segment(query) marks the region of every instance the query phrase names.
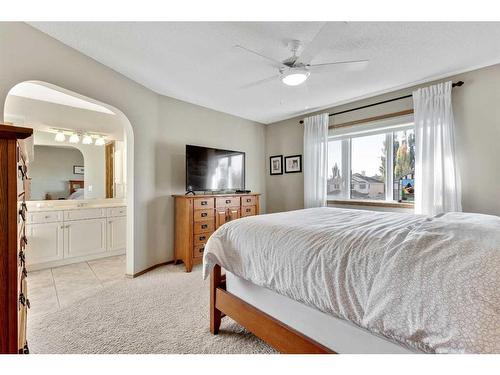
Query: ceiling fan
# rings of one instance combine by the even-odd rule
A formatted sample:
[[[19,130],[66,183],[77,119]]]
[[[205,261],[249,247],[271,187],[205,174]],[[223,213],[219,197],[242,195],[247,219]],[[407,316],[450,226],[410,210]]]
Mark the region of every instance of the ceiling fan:
[[[303,43],[298,40],[292,40],[287,44],[293,55],[283,61],[279,61],[248,48],[241,45],[236,45],[235,47],[261,57],[271,62],[278,69],[278,73],[270,77],[245,85],[246,88],[266,83],[275,79],[280,78],[285,85],[292,86],[297,86],[302,84],[309,78],[310,74],[314,72],[319,68],[341,65],[354,65],[365,64],[370,60],[361,60],[339,61],[314,64],[310,63],[316,54],[318,54],[326,42],[327,34],[325,31],[327,24],[321,28],[321,29],[311,42],[309,42],[303,49]]]

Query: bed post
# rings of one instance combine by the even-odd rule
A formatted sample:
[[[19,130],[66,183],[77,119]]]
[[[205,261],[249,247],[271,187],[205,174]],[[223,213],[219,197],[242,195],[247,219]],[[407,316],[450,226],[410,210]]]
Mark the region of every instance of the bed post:
[[[221,322],[222,314],[216,307],[216,295],[217,289],[221,284],[222,280],[221,273],[221,267],[216,264],[213,269],[210,276],[210,330],[213,335],[218,334]]]

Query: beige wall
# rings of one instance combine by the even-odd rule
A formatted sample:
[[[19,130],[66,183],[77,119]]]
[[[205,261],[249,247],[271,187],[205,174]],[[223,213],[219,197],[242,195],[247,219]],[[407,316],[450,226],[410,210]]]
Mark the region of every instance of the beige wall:
[[[19,82],[34,80],[47,82],[108,104],[122,111],[132,125],[134,137],[133,142],[127,148],[133,149],[134,161],[130,164],[134,172],[134,184],[127,189],[134,196],[134,213],[132,218],[134,251],[133,257],[127,256],[127,272],[132,274],[155,264],[173,259],[173,220],[170,194],[184,193],[184,185],[182,149],[186,143],[196,143],[226,147],[247,152],[247,184],[250,189],[261,192],[265,191],[264,125],[227,115],[211,110],[160,96],[86,56],[23,23],[0,23],[0,103],[4,103],[9,90]],[[4,111],[0,110],[0,121]]]
[[[500,64],[454,76],[444,80],[464,81],[465,85],[453,90],[453,102],[456,124],[457,150],[462,178],[463,197],[462,201],[464,211],[500,215],[500,191],[497,183],[500,179],[500,168],[496,155],[499,148],[500,136]],[[267,188],[267,212],[274,212],[303,208],[303,174],[292,174],[280,176],[270,176],[267,166],[266,182]],[[266,129],[266,156],[284,154],[282,155],[303,154],[303,139],[302,126],[298,123],[304,116],[294,118],[268,125]],[[413,108],[411,98],[331,117],[331,123],[340,123]],[[416,88],[426,84],[327,109],[323,111],[332,113],[408,94]]]

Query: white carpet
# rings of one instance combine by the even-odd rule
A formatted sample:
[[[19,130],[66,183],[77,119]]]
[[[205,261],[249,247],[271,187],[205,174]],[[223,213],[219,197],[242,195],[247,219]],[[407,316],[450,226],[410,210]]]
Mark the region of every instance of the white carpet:
[[[211,335],[209,331],[209,282],[202,280],[200,267],[195,268],[192,273],[185,273],[183,265],[169,265],[154,270],[138,278],[123,281],[98,292],[94,295],[53,313],[31,317],[27,333],[31,353],[275,353],[275,350],[228,318],[224,318],[219,335]]]

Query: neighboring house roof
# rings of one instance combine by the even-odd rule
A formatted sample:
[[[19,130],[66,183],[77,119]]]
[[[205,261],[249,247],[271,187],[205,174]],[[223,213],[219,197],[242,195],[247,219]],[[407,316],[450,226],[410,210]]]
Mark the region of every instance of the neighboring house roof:
[[[359,173],[356,173],[352,175],[352,179],[358,182],[373,183],[384,184],[384,182],[377,179],[373,177],[364,176]]]

